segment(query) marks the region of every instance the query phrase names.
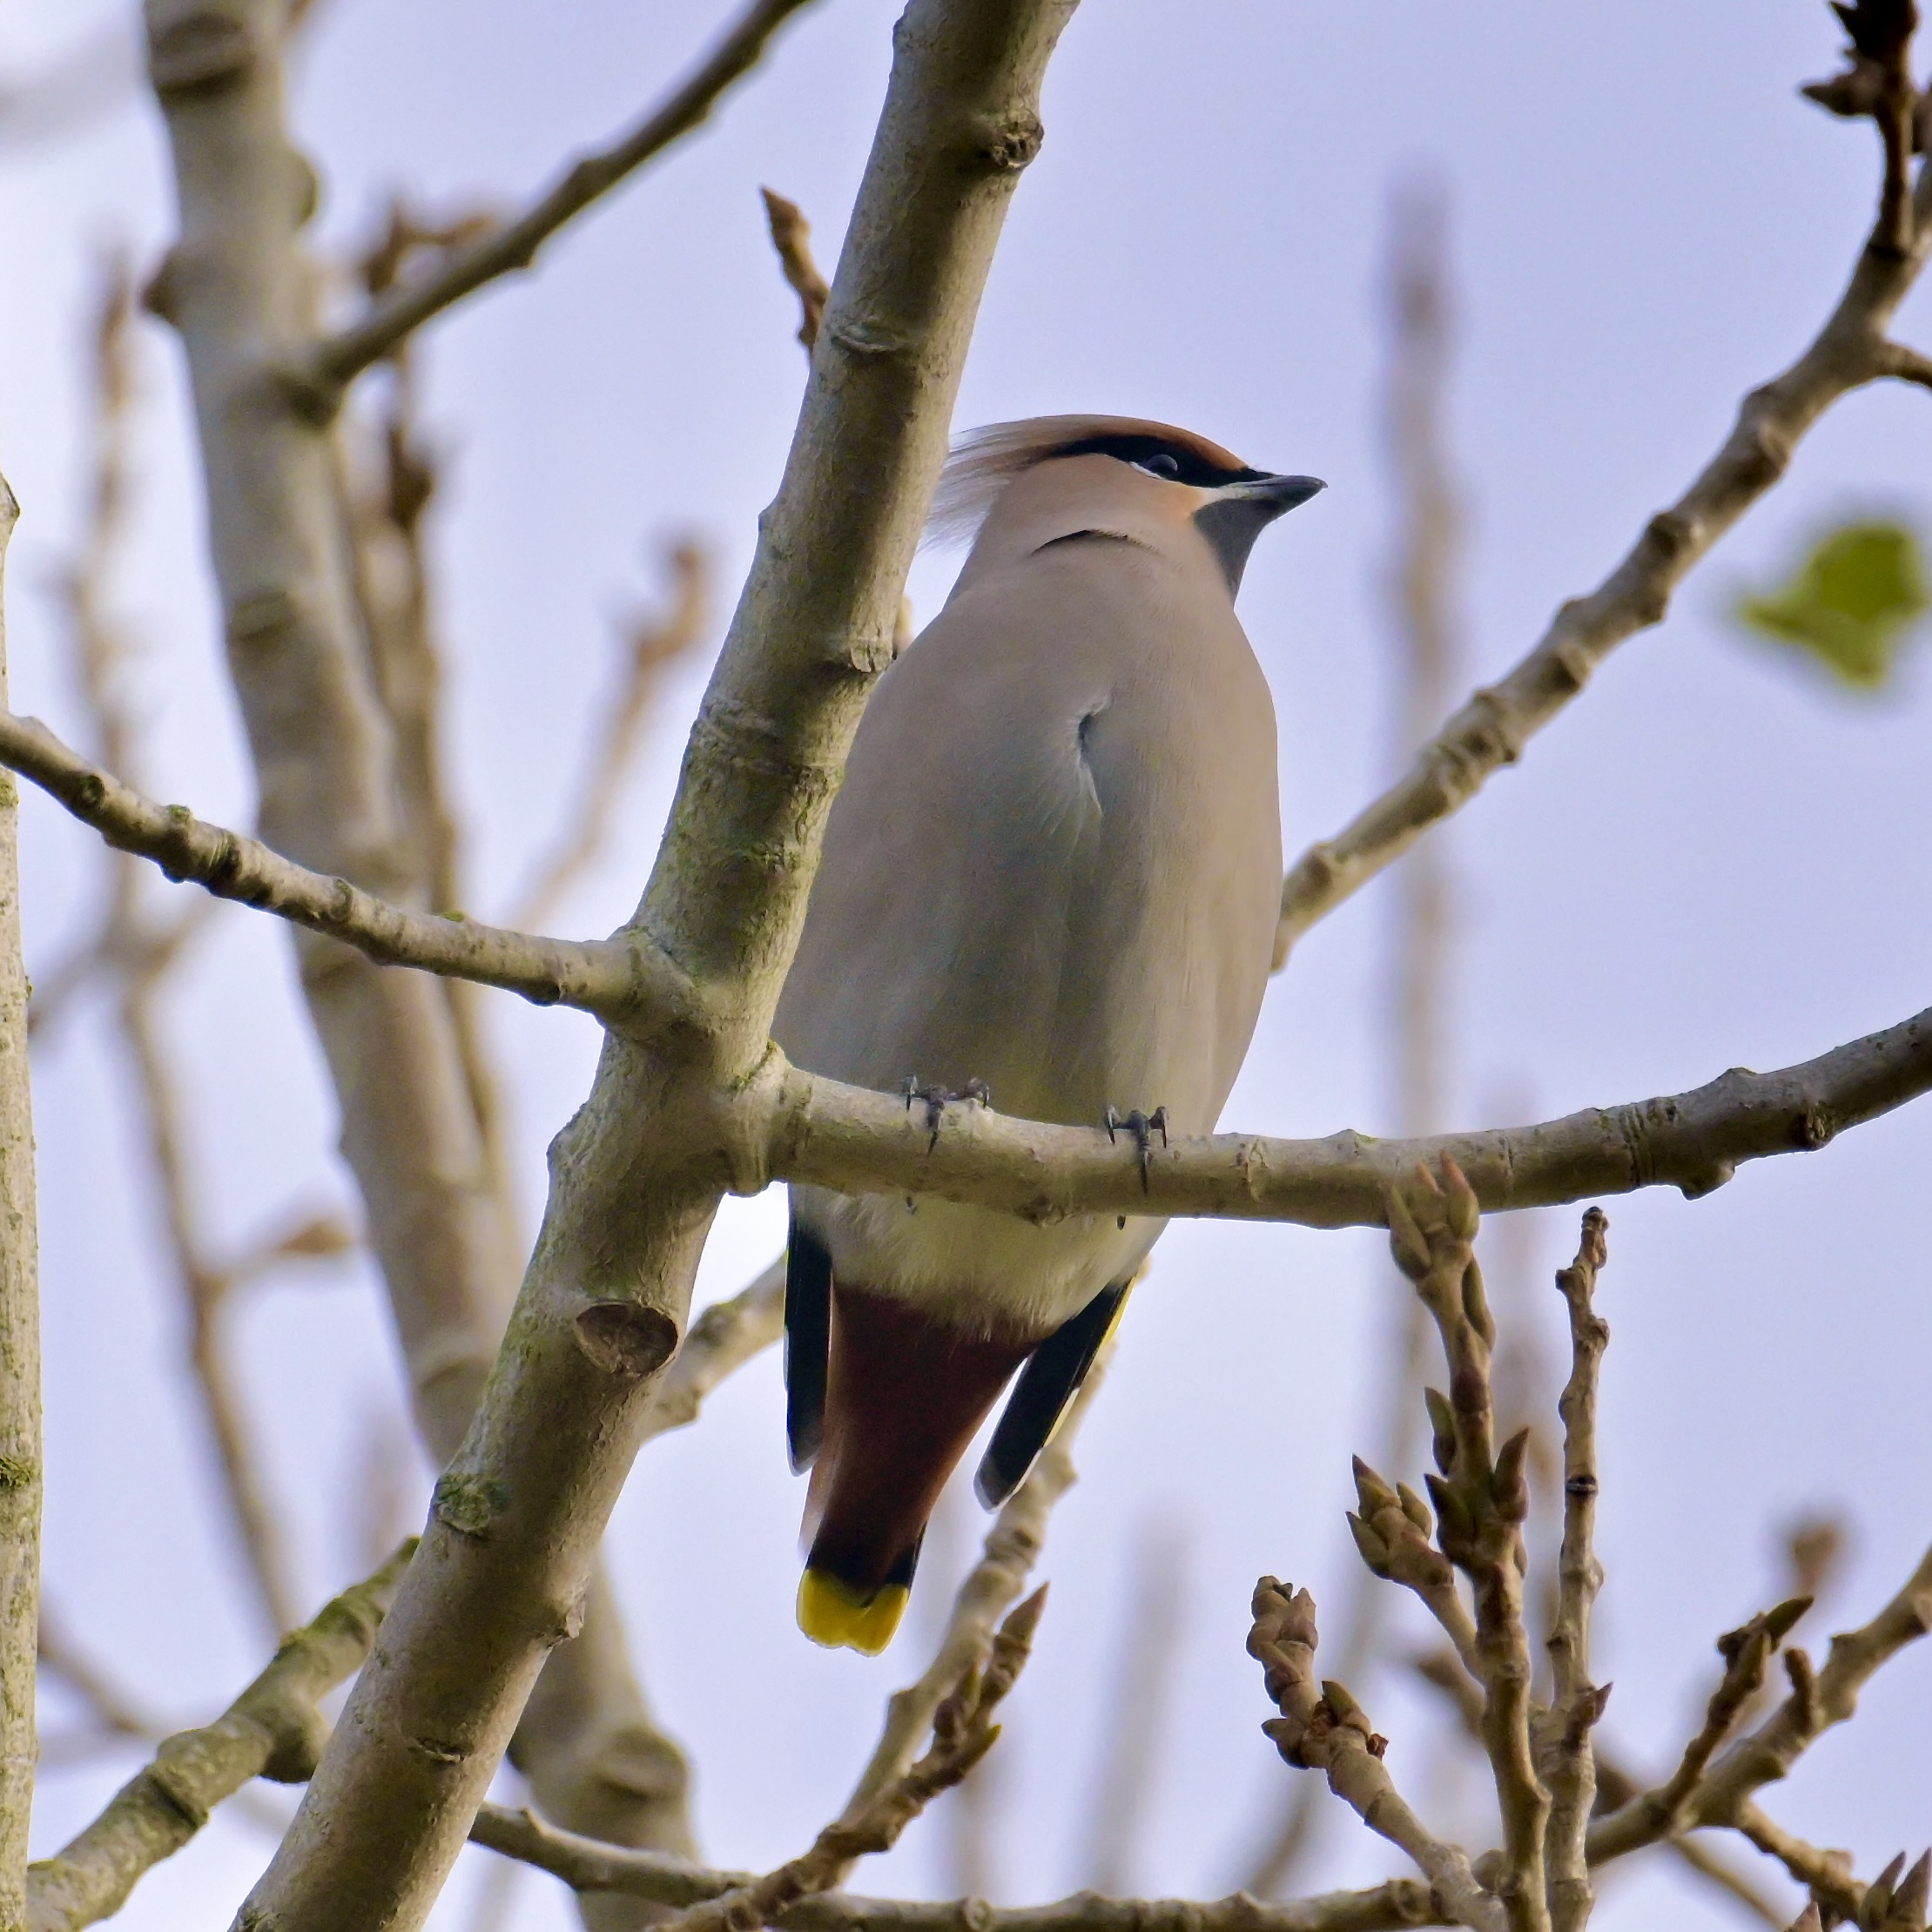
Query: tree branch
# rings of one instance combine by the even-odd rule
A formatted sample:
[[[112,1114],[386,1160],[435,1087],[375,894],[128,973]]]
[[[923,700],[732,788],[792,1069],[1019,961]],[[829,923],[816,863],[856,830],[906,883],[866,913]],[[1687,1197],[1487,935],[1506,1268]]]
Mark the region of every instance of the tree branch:
[[[35,1762],[35,1706],[43,1490],[39,1280],[32,1107],[28,1039],[29,988],[21,947],[17,787],[0,787],[0,1923],[19,1923],[23,1911]],[[19,512],[10,486],[0,477],[0,709],[6,703],[7,675],[3,595],[4,557]]]
[[[1859,1693],[1873,1674],[1900,1651],[1932,1630],[1932,1549],[1929,1549],[1899,1593],[1865,1626],[1832,1638],[1826,1665],[1814,1674],[1803,1651],[1788,1651],[1786,1660],[1792,1693],[1762,1725],[1725,1751],[1702,1776],[1692,1800],[1692,1816],[1697,1824],[1729,1824],[1736,1810],[1766,1784],[1782,1779],[1819,1735],[1855,1714]],[[1606,1834],[1615,1819],[1603,1823]]]
[[[401,285],[370,307],[361,318],[292,364],[287,378],[308,412],[322,421],[333,414],[349,380],[389,353],[421,325],[507,272],[529,268],[542,242],[649,160],[704,122],[723,94],[757,64],[776,29],[811,0],[757,0],[671,96],[612,146],[579,158],[524,213],[505,226],[456,250],[440,269],[420,282]]]
[[[1366,1890],[1336,1893],[1290,1903],[1262,1902],[1242,1892],[1219,1902],[1115,1900],[1085,1892],[1048,1905],[998,1908],[981,1901],[903,1902],[827,1892],[787,1906],[773,1922],[786,1932],[959,1932],[963,1924],[979,1932],[1396,1932],[1399,1928],[1454,1925],[1424,1883],[1400,1878]],[[557,1830],[528,1813],[486,1804],[475,1820],[471,1841],[544,1870],[582,1892],[619,1892],[674,1908],[687,1908],[755,1882],[757,1875],[707,1869],[660,1855],[633,1852]]]
[[[1784,1659],[1793,1689],[1785,1702],[1755,1730],[1716,1754],[1739,1710],[1747,1706],[1779,1641],[1801,1613],[1801,1599],[1763,1614],[1720,1642],[1727,1660],[1725,1678],[1711,1699],[1705,1726],[1686,1747],[1676,1774],[1663,1787],[1637,1797],[1592,1824],[1587,1839],[1590,1861],[1597,1865],[1656,1839],[1700,1827],[1735,1825],[1759,1788],[1783,1778],[1820,1734],[1855,1714],[1859,1690],[1875,1673],[1907,1645],[1932,1631],[1932,1549],[1929,1549],[1900,1592],[1866,1626],[1833,1638],[1827,1665],[1817,1672],[1802,1649],[1787,1650]]]
[[[1264,1576],[1256,1585],[1248,1652],[1262,1665],[1268,1693],[1281,1714],[1262,1726],[1287,1764],[1323,1772],[1334,1793],[1355,1809],[1365,1825],[1401,1848],[1424,1874],[1451,1922],[1481,1932],[1504,1932],[1508,1922],[1501,1902],[1477,1882],[1465,1851],[1430,1834],[1397,1791],[1382,1760],[1388,1740],[1374,1733],[1365,1714],[1343,1686],[1314,1680],[1313,1660],[1318,1640],[1314,1605],[1309,1594]]]
[[[762,1166],[742,1178],[746,1192],[772,1179],[859,1192],[930,1195],[995,1207],[1043,1224],[1074,1215],[1118,1214],[1284,1221],[1325,1228],[1382,1225],[1387,1187],[1397,1176],[1448,1153],[1465,1172],[1485,1212],[1550,1205],[1668,1184],[1697,1199],[1728,1180],[1740,1161],[1821,1148],[1841,1131],[1888,1112],[1932,1088],[1932,1010],[1798,1065],[1761,1074],[1738,1067],[1692,1092],[1582,1112],[1534,1126],[1384,1141],[1350,1130],[1312,1141],[1225,1134],[1151,1148],[1144,1175],[1135,1149],[1109,1142],[1104,1130],[1018,1121],[977,1105],[948,1107],[936,1146],[920,1117],[909,1116],[899,1099],[807,1075],[771,1054],[760,1076],[740,1091],[738,1145],[762,1154]]]
[[[1549,1932],[1551,1922],[1545,1867],[1545,1833],[1552,1801],[1537,1773],[1531,1741],[1531,1689],[1529,1642],[1523,1616],[1523,1579],[1528,1565],[1521,1531],[1530,1504],[1524,1471],[1528,1430],[1496,1446],[1491,1368],[1496,1331],[1473,1248],[1480,1221],[1477,1198],[1452,1158],[1439,1161],[1440,1183],[1421,1164],[1391,1188],[1387,1205],[1392,1249],[1438,1327],[1448,1376],[1449,1395],[1426,1391],[1437,1474],[1427,1478],[1440,1551],[1468,1578],[1476,1601],[1474,1666],[1485,1695],[1478,1730],[1492,1772],[1503,1829],[1503,1855],[1493,1888],[1511,1932]]]
[[[406,965],[511,991],[536,1004],[576,1006],[616,1026],[647,1003],[674,1003],[683,998],[681,978],[641,939],[570,942],[512,932],[468,919],[406,910],[349,883],[303,867],[257,840],[199,819],[184,806],[156,804],[73,751],[36,719],[0,713],[0,764],[35,783],[117,850],[151,860],[171,879],[199,885],[213,895],[273,913],[305,930],[346,942],[380,965]]]
[[[1596,1426],[1599,1375],[1610,1330],[1592,1306],[1598,1273],[1606,1261],[1606,1217],[1595,1207],[1585,1211],[1577,1256],[1556,1278],[1566,1304],[1572,1342],[1572,1371],[1558,1404],[1564,1427],[1564,1528],[1559,1558],[1558,1604],[1548,1644],[1554,1668],[1553,1705],[1538,1730],[1540,1767],[1552,1799],[1547,1835],[1552,1932],[1580,1932],[1589,1921],[1594,1904],[1586,1857],[1586,1833],[1598,1788],[1592,1733],[1609,1693],[1591,1682],[1590,1662],[1592,1611],[1604,1576],[1593,1546],[1597,1477]]]
[[[335,1598],[308,1626],[286,1639],[269,1665],[212,1725],[165,1739],[151,1762],[118,1792],[102,1813],[57,1854],[29,1868],[25,1924],[31,1932],[72,1932],[117,1913],[143,1874],[191,1841],[217,1806],[259,1775],[289,1783],[307,1778],[327,1727],[318,1704],[325,1693],[361,1667],[416,1545],[412,1539],[373,1576]]]
[[[829,1891],[859,1857],[886,1852],[932,1799],[961,1782],[998,1740],[1000,1727],[992,1719],[1027,1662],[1047,1594],[1044,1585],[1008,1613],[993,1636],[987,1655],[969,1666],[932,1713],[930,1747],[918,1761],[905,1767],[866,1799],[820,1832],[807,1853],[751,1883],[689,1908],[667,1923],[667,1932],[758,1932],[800,1900]]]
[[[1909,240],[1900,247],[1882,208],[1843,295],[1815,339],[1786,371],[1745,398],[1731,435],[1681,497],[1654,517],[1616,569],[1591,594],[1563,604],[1536,647],[1498,683],[1478,691],[1421,750],[1409,772],[1330,840],[1311,847],[1291,866],[1284,881],[1274,964],[1278,971],[1302,935],[1405,851],[1428,827],[1459,810],[1584,688],[1598,666],[1626,639],[1663,621],[1676,587],[1748,508],[1782,477],[1797,442],[1831,405],[1853,390],[1885,377],[1925,381],[1922,360],[1887,341],[1886,328],[1932,250],[1932,175],[1922,169],[1913,197]]]

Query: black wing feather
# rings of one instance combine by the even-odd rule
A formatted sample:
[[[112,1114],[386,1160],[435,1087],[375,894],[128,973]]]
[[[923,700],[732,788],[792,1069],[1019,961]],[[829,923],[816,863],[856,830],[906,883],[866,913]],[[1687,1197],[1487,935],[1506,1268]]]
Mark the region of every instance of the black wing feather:
[[[1131,1284],[1121,1282],[1109,1285],[1039,1346],[1021,1370],[976,1475],[975,1491],[986,1509],[998,1508],[1020,1486],[1080,1389]]]
[[[791,1222],[787,1249],[784,1312],[784,1374],[787,1399],[787,1434],[791,1467],[796,1473],[810,1467],[818,1454],[823,1434],[829,1354],[832,1271],[829,1252],[794,1215]]]

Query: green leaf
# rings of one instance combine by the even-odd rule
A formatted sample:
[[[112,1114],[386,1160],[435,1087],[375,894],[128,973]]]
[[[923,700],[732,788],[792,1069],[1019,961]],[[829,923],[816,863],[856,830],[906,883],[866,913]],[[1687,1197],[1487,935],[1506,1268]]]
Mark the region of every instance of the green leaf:
[[[1737,605],[1738,620],[1758,635],[1801,648],[1819,659],[1841,683],[1874,690],[1888,683],[1900,644],[1931,602],[1919,540],[1910,529],[1900,524],[1872,520],[1848,525],[1827,535],[1815,545],[1784,588],[1767,596],[1745,596]]]

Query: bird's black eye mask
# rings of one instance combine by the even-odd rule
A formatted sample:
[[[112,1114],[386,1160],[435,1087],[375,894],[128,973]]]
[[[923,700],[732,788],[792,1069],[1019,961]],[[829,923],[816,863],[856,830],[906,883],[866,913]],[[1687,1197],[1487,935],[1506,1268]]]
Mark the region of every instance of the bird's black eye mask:
[[[1195,488],[1214,488],[1233,482],[1265,481],[1267,473],[1246,468],[1221,466],[1188,443],[1147,434],[1099,434],[1067,444],[1053,451],[1054,458],[1089,454],[1103,454],[1144,469],[1150,474]]]

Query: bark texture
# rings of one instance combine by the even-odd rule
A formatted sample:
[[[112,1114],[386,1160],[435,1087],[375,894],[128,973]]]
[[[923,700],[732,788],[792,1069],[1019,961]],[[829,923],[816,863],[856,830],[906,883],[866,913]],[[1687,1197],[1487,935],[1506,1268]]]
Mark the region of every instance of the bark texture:
[[[17,789],[10,777],[0,784],[0,1927],[25,1924],[27,1850],[36,1758],[36,1687],[42,1468],[39,1311],[34,1145],[27,1033],[28,987],[22,954],[17,832]],[[11,491],[0,478],[0,707],[7,697],[3,567],[18,510]]]

